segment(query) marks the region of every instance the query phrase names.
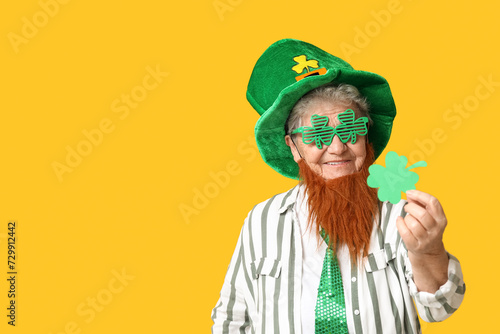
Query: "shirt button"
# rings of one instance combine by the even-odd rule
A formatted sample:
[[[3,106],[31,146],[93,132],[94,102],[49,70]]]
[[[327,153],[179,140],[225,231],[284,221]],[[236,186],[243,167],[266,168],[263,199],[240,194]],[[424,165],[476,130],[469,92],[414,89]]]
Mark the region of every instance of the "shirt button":
[[[356,282],[357,278],[356,277],[352,277],[351,280],[352,282]]]
[[[356,309],[354,312],[355,315],[359,315],[360,313],[360,311]]]

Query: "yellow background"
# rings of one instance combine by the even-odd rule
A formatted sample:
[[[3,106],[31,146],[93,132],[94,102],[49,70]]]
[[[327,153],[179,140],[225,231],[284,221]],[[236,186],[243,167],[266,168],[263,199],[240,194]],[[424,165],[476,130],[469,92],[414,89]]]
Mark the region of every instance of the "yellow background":
[[[498,255],[498,155],[493,142],[498,138],[500,89],[498,5],[489,0],[436,2],[431,0],[323,1],[207,0],[203,1],[72,1],[54,6],[55,1],[4,2],[0,11],[1,83],[0,155],[2,168],[0,178],[0,333],[205,333],[211,329],[211,310],[216,302],[243,220],[253,205],[295,185],[264,164],[256,151],[252,129],[259,116],[245,100],[246,87],[253,65],[263,51],[276,40],[289,37],[305,40],[350,61],[353,67],[381,74],[390,82],[399,112],[388,149],[414,158],[421,154],[430,167],[419,169],[420,180],[416,187],[437,196],[442,203],[450,221],[444,237],[448,250],[461,260],[467,285],[465,300],[458,312],[443,323],[423,325],[424,333],[492,333],[498,326],[498,290],[496,282]],[[17,238],[17,327],[7,326],[6,236],[8,220],[18,221]],[[89,154],[58,179],[53,163],[66,164],[67,148],[78,148]],[[107,132],[89,148],[83,131],[92,131],[108,120]],[[133,93],[142,100],[124,115],[122,97]],[[463,116],[447,110],[465,102],[470,110]],[[217,185],[212,176],[230,170],[229,178]],[[148,76],[148,69],[163,72],[156,82]],[[489,92],[479,77],[497,82]],[[116,281],[116,274],[124,270],[129,280]],[[92,318],[89,303],[94,299],[98,304]],[[441,129],[437,141],[431,136],[435,128]],[[183,216],[180,211],[188,206],[193,211]],[[40,13],[44,5],[52,15]],[[379,22],[381,13],[392,13]],[[36,20],[35,29],[26,28]]]

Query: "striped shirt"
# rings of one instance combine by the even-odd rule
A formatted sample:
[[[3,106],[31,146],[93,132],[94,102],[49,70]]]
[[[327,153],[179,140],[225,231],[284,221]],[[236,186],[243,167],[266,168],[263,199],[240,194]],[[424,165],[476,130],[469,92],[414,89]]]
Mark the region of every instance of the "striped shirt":
[[[299,186],[255,206],[246,219],[224,281],[219,300],[213,310],[212,317],[214,323],[211,333],[302,333],[301,319],[302,241],[295,211]],[[419,292],[413,281],[411,268],[406,248],[400,237],[395,224],[396,217],[405,215],[403,208],[405,202],[401,201],[396,206],[384,201],[379,220],[374,226],[368,256],[357,266],[351,265],[350,298],[351,304],[347,311],[353,319],[355,333],[399,334],[406,333],[421,333],[415,305],[422,319],[429,322],[442,321],[451,315],[461,303],[465,290],[460,264],[457,259],[449,254],[448,281],[435,293]]]

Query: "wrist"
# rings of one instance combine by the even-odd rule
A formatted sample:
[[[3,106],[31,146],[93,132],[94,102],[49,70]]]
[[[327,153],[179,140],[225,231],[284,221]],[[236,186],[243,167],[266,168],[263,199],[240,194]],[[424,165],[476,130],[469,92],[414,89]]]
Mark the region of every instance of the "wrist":
[[[426,291],[434,294],[440,287],[448,281],[448,267],[449,259],[448,254],[444,249],[437,253],[418,253],[408,252],[409,259],[412,267],[413,279],[419,291]]]

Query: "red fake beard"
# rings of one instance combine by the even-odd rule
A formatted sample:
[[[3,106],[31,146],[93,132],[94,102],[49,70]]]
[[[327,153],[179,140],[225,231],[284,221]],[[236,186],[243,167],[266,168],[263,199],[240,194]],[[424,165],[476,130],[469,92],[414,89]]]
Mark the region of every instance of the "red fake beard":
[[[308,196],[307,202],[309,211],[308,226],[319,233],[319,226],[321,226],[329,238],[331,248],[336,250],[339,245],[347,245],[351,258],[354,262],[368,254],[370,239],[373,225],[379,211],[376,189],[370,188],[366,181],[369,174],[368,168],[374,161],[374,152],[371,145],[367,144],[367,152],[363,166],[359,172],[329,180],[325,180],[311,169],[303,159],[298,162],[300,173],[301,181],[305,186]]]

